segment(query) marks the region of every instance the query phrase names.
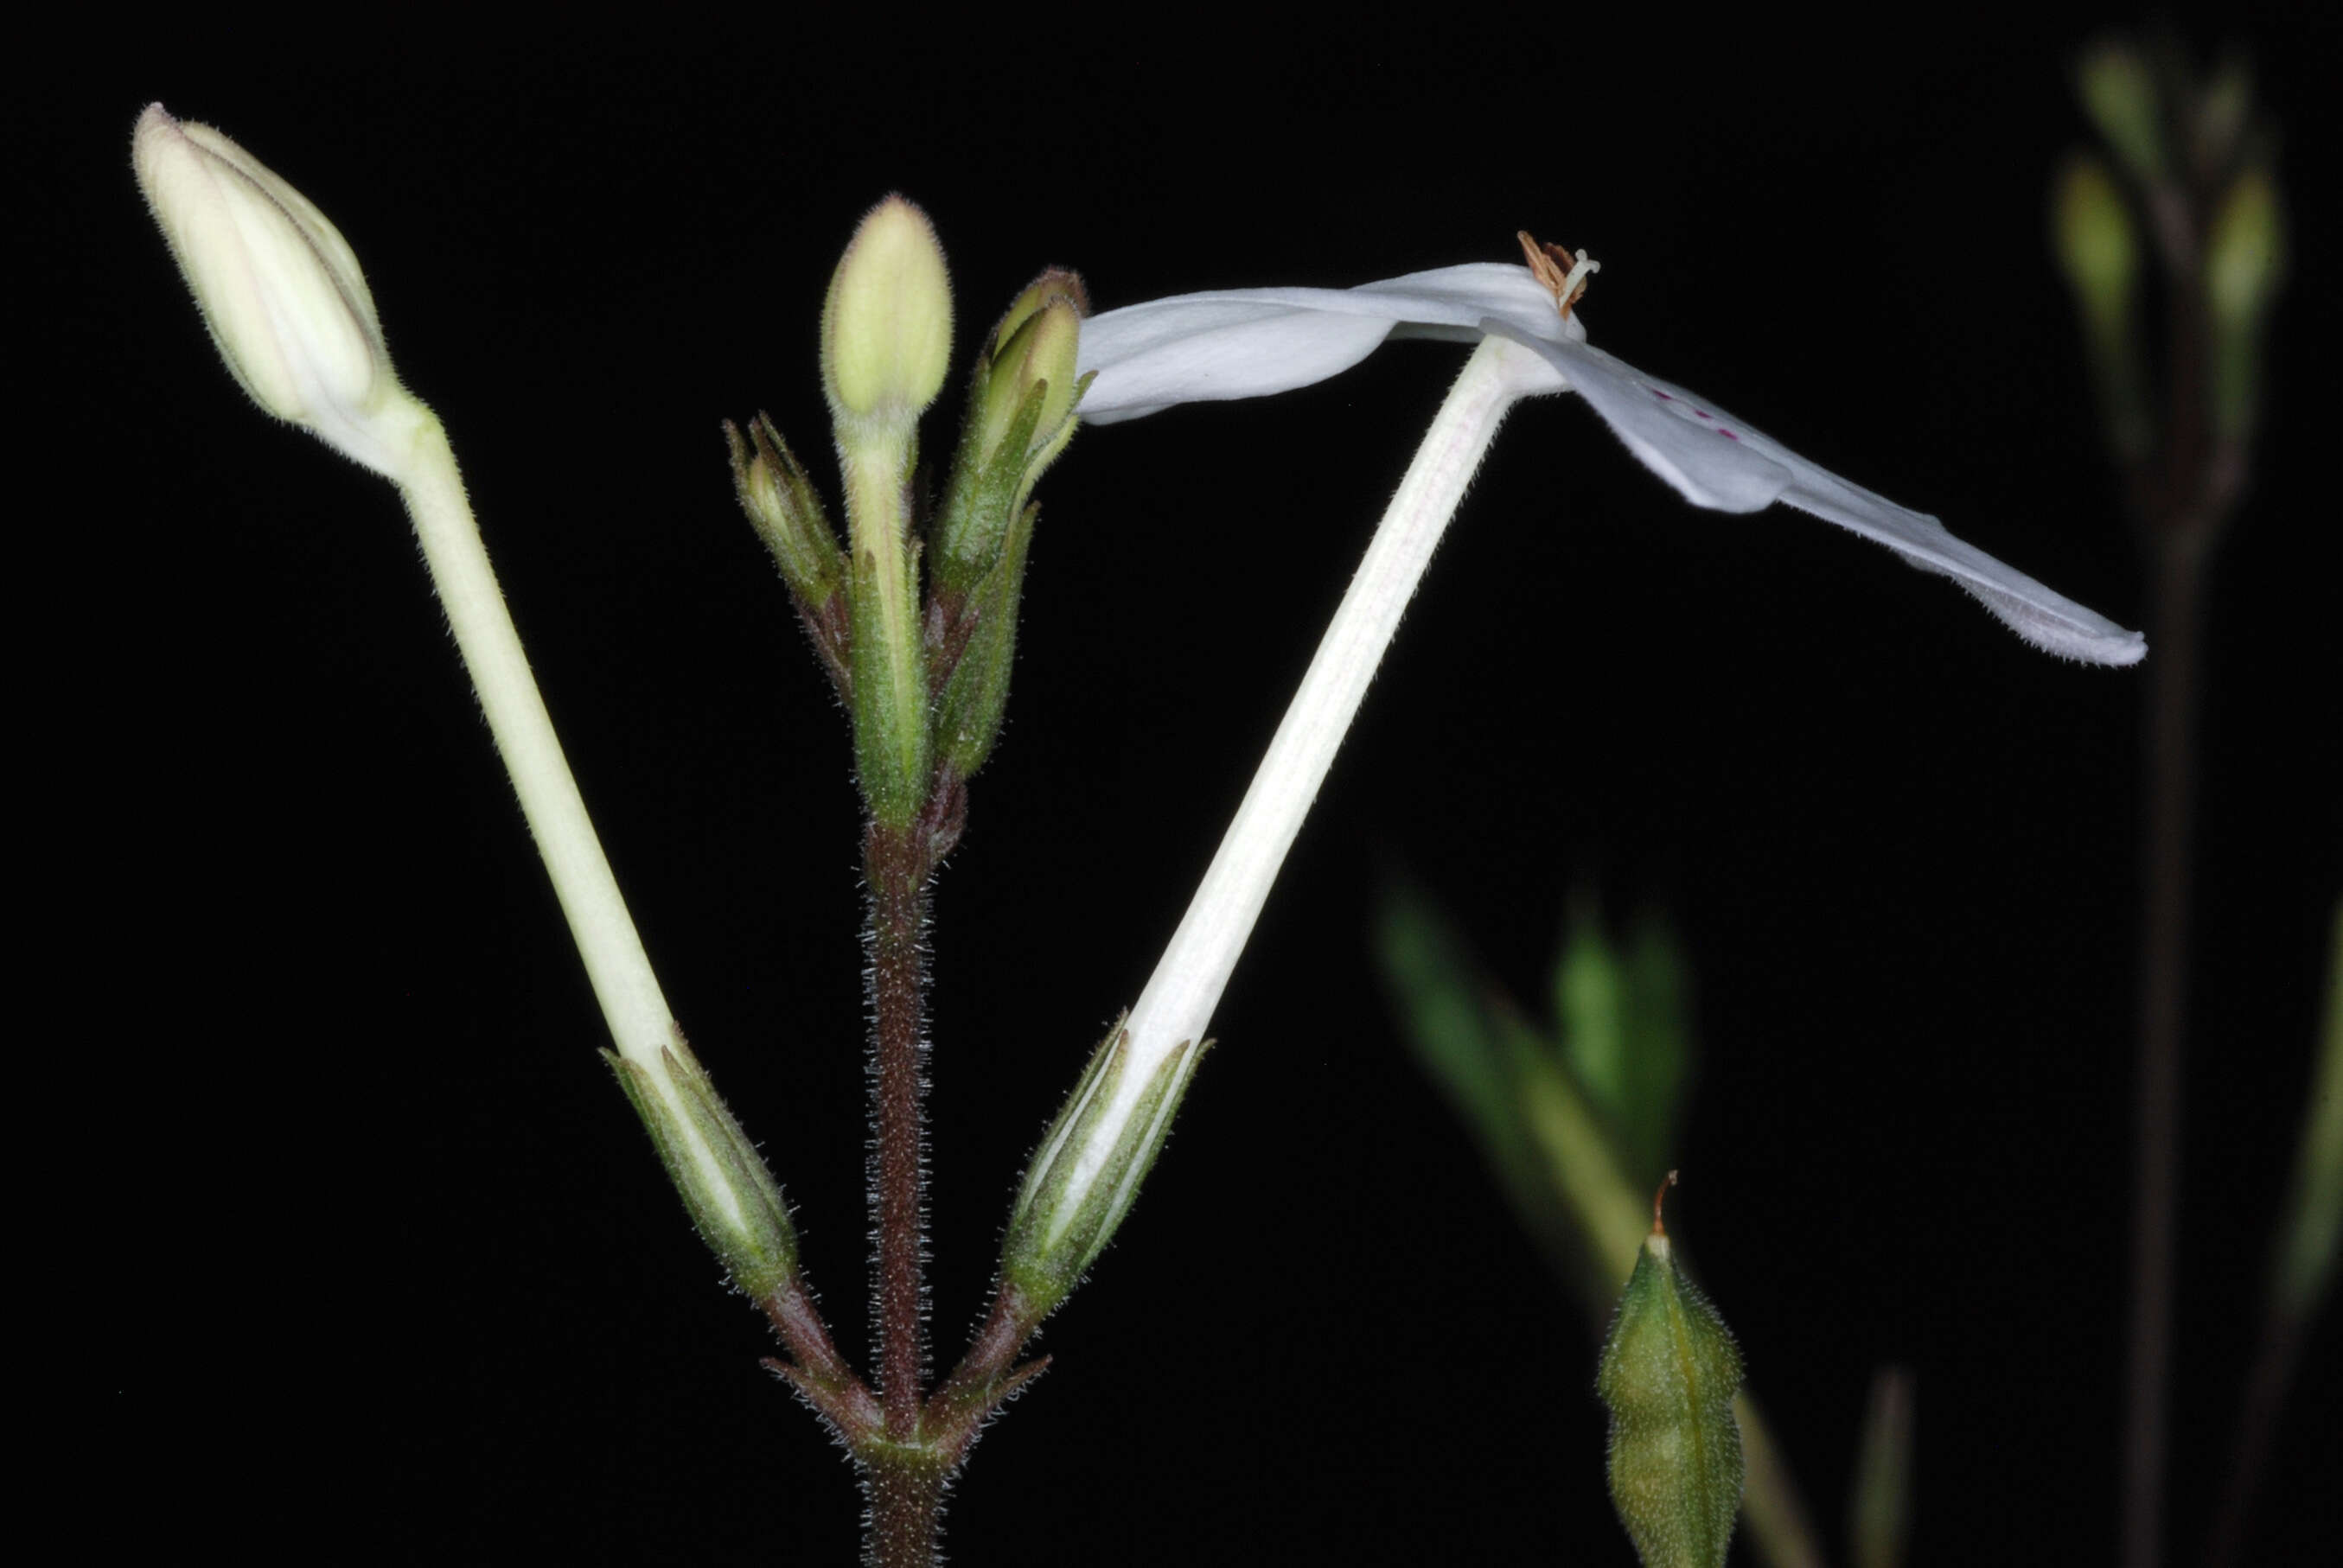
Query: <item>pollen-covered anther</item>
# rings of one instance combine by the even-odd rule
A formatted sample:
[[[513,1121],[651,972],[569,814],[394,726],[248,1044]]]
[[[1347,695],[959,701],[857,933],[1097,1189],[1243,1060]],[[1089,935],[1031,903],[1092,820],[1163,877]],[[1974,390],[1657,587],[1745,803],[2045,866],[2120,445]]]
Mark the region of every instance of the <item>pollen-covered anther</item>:
[[[1600,270],[1600,263],[1591,259],[1584,249],[1574,254],[1561,246],[1541,245],[1525,229],[1516,234],[1533,276],[1554,298],[1557,309],[1564,320],[1568,319],[1570,308],[1585,291],[1587,277]]]

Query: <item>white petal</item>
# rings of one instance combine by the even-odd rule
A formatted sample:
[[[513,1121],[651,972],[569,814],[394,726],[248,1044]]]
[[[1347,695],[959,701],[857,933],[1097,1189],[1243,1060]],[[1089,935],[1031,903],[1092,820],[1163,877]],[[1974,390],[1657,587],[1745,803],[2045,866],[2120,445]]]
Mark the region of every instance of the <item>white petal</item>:
[[[2102,665],[2129,665],[2145,657],[2145,640],[1951,535],[1936,518],[1904,508],[1816,466],[1697,395],[1645,375],[1596,347],[1520,334],[1510,321],[1490,318],[1486,329],[1528,344],[1559,370],[1642,461],[1697,506],[1733,512],[1755,511],[1775,500],[1810,513],[1894,549],[1915,567],[1953,578],[2027,643],[2055,655]]]
[[[1083,423],[1100,424],[1134,418],[1182,403],[1262,397],[1324,380],[1359,363],[1398,327],[1409,335],[1478,341],[1484,318],[1499,316],[1523,335],[1543,341],[1583,340],[1584,327],[1560,318],[1550,297],[1521,266],[1481,262],[1413,274],[1352,289],[1282,288],[1217,291],[1178,296],[1100,314],[1082,323],[1080,367],[1097,374],[1079,409]]]
[[[2145,657],[2145,640],[1951,536],[1936,518],[1905,508],[1819,467],[1684,389],[1648,377],[1588,344],[1576,315],[1564,321],[1526,267],[1483,262],[1427,271],[1348,289],[1277,288],[1194,293],[1103,313],[1082,325],[1081,367],[1097,374],[1078,411],[1085,424],[1111,423],[1161,411],[1180,403],[1264,396],[1312,384],[1350,368],[1393,335],[1473,340],[1490,333],[1528,345],[1556,372],[1552,383],[1525,392],[1578,389],[1637,457],[1697,506],[1751,513],[1779,500],[1894,548],[1914,566],[1951,578],[2030,644],[2059,656],[2098,664],[2128,665]]]

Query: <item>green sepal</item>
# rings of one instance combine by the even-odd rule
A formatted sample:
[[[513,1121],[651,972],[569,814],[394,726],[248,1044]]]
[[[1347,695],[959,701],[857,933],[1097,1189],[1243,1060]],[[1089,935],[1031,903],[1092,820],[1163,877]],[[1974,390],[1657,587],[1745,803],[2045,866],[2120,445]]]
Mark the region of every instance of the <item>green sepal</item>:
[[[878,574],[890,568],[873,551],[858,549],[851,565],[850,646],[850,697],[859,777],[868,807],[878,822],[898,829],[910,822],[926,801],[930,774],[932,708],[920,649],[910,650],[916,672],[908,693],[898,690],[897,658],[883,610],[883,586]],[[904,579],[893,588],[906,604],[915,603],[921,550],[915,540],[894,555]],[[915,619],[903,635],[918,636]]]
[[[1049,392],[1047,383],[1035,383],[1028,391],[990,464],[984,460],[977,419],[971,416],[956,460],[951,483],[933,531],[938,551],[932,568],[936,588],[947,597],[972,594],[1001,558],[1014,512],[1025,490],[1026,450],[1035,433]],[[979,365],[980,379],[986,367]]]
[[[1033,1154],[1011,1211],[1003,1247],[1001,1275],[1027,1300],[1031,1320],[1036,1323],[1072,1292],[1113,1236],[1159,1153],[1197,1063],[1212,1042],[1183,1041],[1162,1061],[1119,1130],[1110,1135],[1102,1125],[1130,1062],[1130,1036],[1119,1018]],[[1094,1141],[1111,1135],[1113,1143],[1088,1160]]]
[[[940,699],[936,734],[947,774],[962,781],[974,776],[988,758],[1001,729],[1013,668],[1018,615],[1026,561],[1039,510],[1038,503],[1026,506],[1005,538],[1000,558],[961,612],[971,623]]]
[[[677,1092],[672,1100],[662,1094],[649,1068],[606,1050],[601,1052],[653,1140],[656,1150],[701,1238],[719,1260],[735,1286],[759,1302],[770,1297],[797,1270],[797,1242],[781,1189],[742,1129],[718,1096],[709,1077],[679,1036],[661,1056],[666,1073]]]
[[[1744,1377],[1739,1350],[1718,1312],[1679,1267],[1655,1208],[1654,1220],[1605,1337],[1595,1388],[1611,1413],[1608,1472],[1613,1501],[1645,1568],[1723,1568],[1741,1501],[1745,1465],[1733,1398]]]

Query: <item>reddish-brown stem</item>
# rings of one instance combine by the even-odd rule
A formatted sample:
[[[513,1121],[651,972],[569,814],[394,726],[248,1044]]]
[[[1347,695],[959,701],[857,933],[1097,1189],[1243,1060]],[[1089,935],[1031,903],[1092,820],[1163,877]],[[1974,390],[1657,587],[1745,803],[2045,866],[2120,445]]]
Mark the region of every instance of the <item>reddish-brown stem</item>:
[[[2130,1568],[2155,1568],[2159,1563],[2182,1120],[2181,1101],[2187,970],[2188,897],[2194,799],[2199,576],[2195,563],[2168,543],[2157,570],[2157,608],[2151,635],[2157,656],[2148,684],[2145,768],[2148,788],[2142,851],[2146,907],[2142,930],[2138,1052],[2137,1062],[2132,1282],[2127,1378],[2130,1402],[2125,1437],[2124,1563]]]
[[[926,1362],[924,1258],[925,1126],[924,932],[928,905],[927,831],[918,822],[896,829],[873,822],[866,837],[865,873],[869,908],[868,947],[873,1042],[870,1073],[873,1131],[870,1200],[875,1242],[872,1311],[878,1342],[877,1383],[889,1440],[908,1444],[918,1439]]]
[[[923,1450],[905,1448],[880,1453],[864,1452],[861,1480],[868,1505],[863,1558],[866,1568],[927,1568],[937,1562],[943,1496],[950,1478],[949,1467]]]
[[[1003,1282],[987,1315],[960,1362],[937,1392],[931,1407],[939,1412],[991,1402],[990,1396],[1006,1382],[1021,1382],[1028,1374],[1026,1368],[1011,1374],[1010,1365],[1037,1327],[1037,1316],[1015,1285]]]
[[[2159,449],[2131,467],[2127,487],[2152,597],[2142,765],[2145,789],[2140,865],[2143,900],[2135,1095],[2135,1164],[2132,1269],[2127,1365],[2128,1406],[2122,1452],[2121,1560],[2126,1568],[2158,1568],[2161,1562],[2182,1121],[2203,598],[2207,568],[2244,483],[2246,457],[2236,437],[2216,433],[2211,417],[2210,333],[2202,272],[2202,205],[2171,186],[2153,193],[2167,288],[2167,410]]]
[[[2208,1568],[2235,1568],[2243,1559],[2251,1509],[2303,1338],[2304,1322],[2274,1304],[2265,1322],[2261,1344],[2247,1385],[2231,1471],[2219,1505],[2206,1559]]]

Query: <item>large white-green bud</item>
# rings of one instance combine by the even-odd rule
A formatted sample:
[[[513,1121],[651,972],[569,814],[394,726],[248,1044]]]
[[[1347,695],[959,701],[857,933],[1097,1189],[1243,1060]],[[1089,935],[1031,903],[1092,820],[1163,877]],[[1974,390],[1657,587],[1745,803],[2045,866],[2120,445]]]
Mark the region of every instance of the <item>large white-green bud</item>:
[[[208,126],[176,120],[158,104],[147,107],[135,129],[133,160],[137,181],[231,375],[264,410],[316,435],[335,449],[377,473],[395,477],[406,461],[413,433],[430,416],[397,382],[364,274],[348,243],[312,202],[227,137]]]

